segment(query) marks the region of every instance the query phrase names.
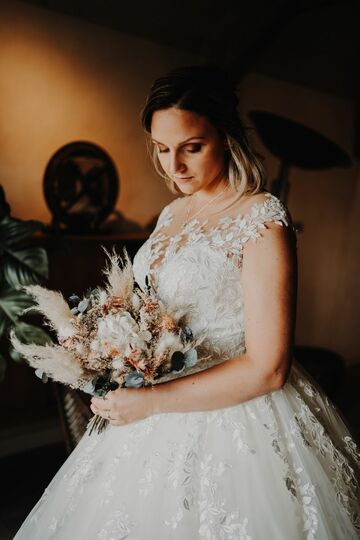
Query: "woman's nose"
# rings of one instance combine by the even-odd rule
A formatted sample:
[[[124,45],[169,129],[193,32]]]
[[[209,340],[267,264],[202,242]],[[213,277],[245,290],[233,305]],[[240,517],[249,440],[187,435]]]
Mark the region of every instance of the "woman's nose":
[[[169,171],[170,175],[176,175],[177,172],[183,171],[186,169],[186,165],[184,164],[176,153],[174,153],[171,157],[170,155]]]

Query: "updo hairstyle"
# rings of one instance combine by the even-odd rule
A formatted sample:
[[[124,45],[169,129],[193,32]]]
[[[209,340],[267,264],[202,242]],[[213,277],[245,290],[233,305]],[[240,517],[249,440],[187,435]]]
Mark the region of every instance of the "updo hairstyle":
[[[258,154],[254,152],[250,146],[246,132],[240,120],[238,112],[238,98],[236,92],[236,85],[231,80],[227,72],[221,67],[209,64],[177,68],[156,79],[151,87],[144,107],[141,113],[141,123],[147,135],[146,141],[148,149],[156,170],[160,176],[164,178],[170,190],[174,193],[181,193],[173,180],[167,176],[161,166],[154,143],[151,140],[151,128],[152,116],[155,111],[167,109],[173,107],[183,110],[190,111],[207,118],[210,123],[217,129],[223,141],[227,143],[226,156],[227,175],[230,185],[236,189],[240,196],[244,194],[254,194],[262,190],[264,185],[264,170]]]

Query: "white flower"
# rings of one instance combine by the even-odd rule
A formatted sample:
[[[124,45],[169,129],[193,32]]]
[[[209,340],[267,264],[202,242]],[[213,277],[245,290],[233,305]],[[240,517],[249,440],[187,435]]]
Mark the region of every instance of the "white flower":
[[[116,357],[113,362],[112,364],[114,369],[118,369],[119,370],[123,369],[124,365],[125,365],[123,360],[119,357]]]
[[[139,328],[136,322],[127,311],[115,314],[109,314],[98,322],[98,329],[95,341],[99,341],[101,343],[106,343],[107,347],[114,348],[121,350],[128,346],[130,342],[133,346],[141,349],[146,348],[146,341],[141,337]],[[100,347],[94,344],[93,346],[98,348]]]

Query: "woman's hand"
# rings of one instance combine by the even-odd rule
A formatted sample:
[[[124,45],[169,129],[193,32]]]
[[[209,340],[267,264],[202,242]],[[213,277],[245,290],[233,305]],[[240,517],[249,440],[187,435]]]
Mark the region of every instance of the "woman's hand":
[[[93,397],[91,400],[91,409],[93,413],[101,416],[109,421],[111,425],[118,426],[123,425],[140,420],[155,414],[153,395],[153,388],[148,387],[130,389],[128,388],[118,388],[117,390],[108,392],[108,394],[102,398]]]

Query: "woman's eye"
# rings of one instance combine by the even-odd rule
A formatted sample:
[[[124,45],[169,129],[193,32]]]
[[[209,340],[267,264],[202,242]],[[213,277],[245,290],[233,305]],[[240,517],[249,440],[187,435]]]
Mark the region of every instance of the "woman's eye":
[[[186,152],[191,153],[195,153],[200,151],[202,146],[201,144],[194,144],[190,147],[186,148]],[[163,153],[168,152],[168,149],[161,149],[158,147],[157,149],[159,153]]]
[[[190,153],[195,153],[200,151],[201,150],[201,146],[203,145],[200,144],[196,144],[191,146],[193,147],[186,150]]]

